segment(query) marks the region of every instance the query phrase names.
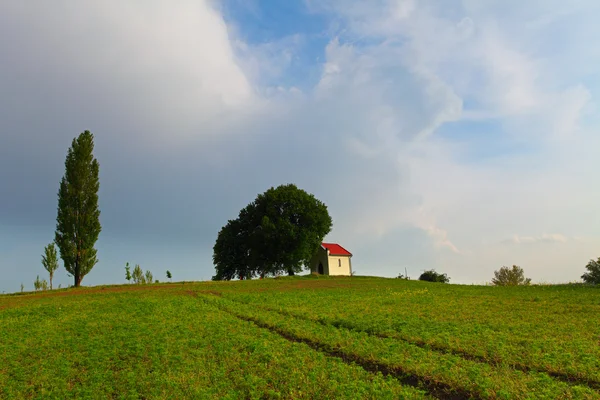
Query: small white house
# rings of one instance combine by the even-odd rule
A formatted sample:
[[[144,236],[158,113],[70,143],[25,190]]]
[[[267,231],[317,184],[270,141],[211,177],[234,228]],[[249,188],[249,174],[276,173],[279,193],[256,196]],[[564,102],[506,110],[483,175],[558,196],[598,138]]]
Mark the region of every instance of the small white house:
[[[352,271],[351,260],[352,254],[340,245],[335,243],[322,243],[317,252],[313,257],[310,265],[311,273],[317,273],[323,275],[352,276]]]

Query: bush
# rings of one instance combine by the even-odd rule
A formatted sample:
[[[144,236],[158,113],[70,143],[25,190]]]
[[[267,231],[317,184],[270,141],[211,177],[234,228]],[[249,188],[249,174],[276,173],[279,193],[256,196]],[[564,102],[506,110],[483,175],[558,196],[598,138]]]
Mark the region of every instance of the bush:
[[[508,286],[525,285],[529,285],[532,279],[525,278],[523,269],[517,265],[513,265],[511,268],[504,266],[498,271],[494,271],[495,276],[492,280],[492,283],[497,286]]]
[[[133,271],[131,276],[134,284],[141,284],[145,283],[145,278],[142,270],[140,266],[136,264]]]
[[[437,273],[435,270],[431,269],[433,270],[428,270],[424,272],[420,275],[419,280],[423,281],[434,282],[443,283],[447,283],[450,281],[450,277],[449,277],[445,274]]]
[[[583,274],[581,278],[583,279],[585,283],[594,284],[600,284],[600,256],[597,261],[592,260],[585,266],[588,272]]]
[[[40,281],[39,274],[36,278],[36,279],[34,282],[34,287],[36,292],[39,290],[47,290],[48,288],[48,283],[45,279],[41,280]]]
[[[153,280],[153,276],[151,272],[148,269],[145,273],[145,283],[150,284],[152,284]]]

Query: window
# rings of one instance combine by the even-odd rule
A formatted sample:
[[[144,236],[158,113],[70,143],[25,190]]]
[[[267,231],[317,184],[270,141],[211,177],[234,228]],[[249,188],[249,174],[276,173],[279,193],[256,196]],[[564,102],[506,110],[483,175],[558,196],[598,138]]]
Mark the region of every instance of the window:
[[[342,265],[341,266],[342,262],[341,264],[341,259],[338,259],[338,266],[341,267]]]

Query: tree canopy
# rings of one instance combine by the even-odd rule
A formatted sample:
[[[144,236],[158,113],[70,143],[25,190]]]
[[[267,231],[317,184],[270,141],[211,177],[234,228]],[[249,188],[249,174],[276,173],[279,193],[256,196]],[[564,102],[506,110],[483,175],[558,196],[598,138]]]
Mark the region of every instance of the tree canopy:
[[[60,255],[63,260],[65,268],[74,278],[74,286],[79,287],[83,278],[97,263],[97,251],[94,247],[101,230],[99,218],[100,212],[98,205],[99,175],[99,162],[93,157],[94,139],[92,132],[86,131],[73,140],[65,161],[65,174],[61,181],[58,196],[58,208],[55,241],[60,251]]]
[[[42,264],[49,274],[50,288],[52,291],[53,287],[53,282],[54,272],[59,268],[57,253],[54,243],[51,243],[44,248],[44,253],[42,256]]]
[[[429,270],[425,271],[420,275],[419,280],[424,281],[432,282],[445,283],[449,283],[450,279],[446,274],[439,273],[432,269],[433,270]]]
[[[600,284],[600,256],[597,261],[591,259],[589,263],[586,266],[587,272],[583,274],[581,278],[587,283],[594,284]]]
[[[524,277],[524,269],[514,264],[511,268],[504,266],[498,271],[493,272],[495,276],[492,280],[492,284],[499,286],[507,286],[526,285],[530,285],[531,279]]]
[[[290,275],[302,271],[302,265],[307,266],[327,233],[331,231],[332,221],[325,204],[312,195],[292,184],[288,184],[272,188],[257,196],[255,200],[240,211],[237,219],[229,221],[219,232],[213,250],[213,261],[215,265],[216,273],[212,280],[248,279],[258,275],[263,276],[278,274],[284,272]]]

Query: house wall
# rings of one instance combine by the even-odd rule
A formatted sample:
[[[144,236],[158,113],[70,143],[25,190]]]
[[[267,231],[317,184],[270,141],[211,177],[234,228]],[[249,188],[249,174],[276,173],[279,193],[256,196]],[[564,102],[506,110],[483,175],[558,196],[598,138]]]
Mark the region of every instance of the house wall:
[[[320,261],[323,265],[323,275],[346,276],[351,276],[351,256],[334,256],[332,255],[328,256],[327,251],[321,247],[311,260],[310,269],[312,273],[318,273],[318,266]],[[341,267],[340,264],[340,259],[341,261]]]
[[[351,275],[350,260],[350,256],[336,256],[330,255],[328,258],[328,271],[327,271],[329,275],[342,275],[349,276]]]

